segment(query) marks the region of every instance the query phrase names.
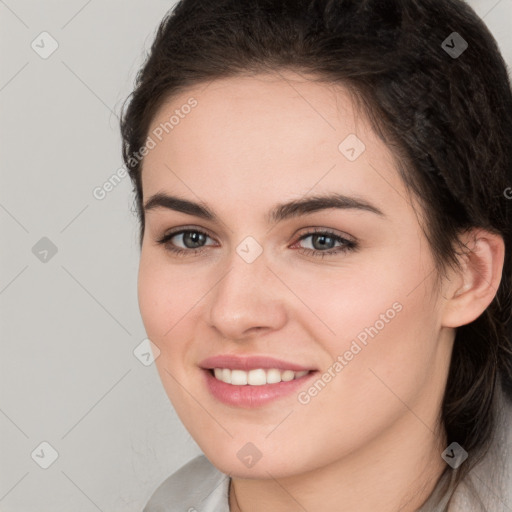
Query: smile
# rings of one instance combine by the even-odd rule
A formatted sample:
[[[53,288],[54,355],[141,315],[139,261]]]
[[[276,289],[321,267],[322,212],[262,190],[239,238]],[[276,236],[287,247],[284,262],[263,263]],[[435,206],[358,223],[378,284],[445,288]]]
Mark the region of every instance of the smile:
[[[212,371],[216,379],[225,383],[237,386],[249,385],[252,386],[260,386],[268,384],[276,384],[280,382],[286,382],[301,378],[310,372],[306,370],[296,372],[291,370],[282,370],[274,368],[270,369],[264,369],[260,368],[247,371],[237,369],[221,368],[216,368]]]
[[[216,368],[214,369],[202,369],[206,388],[212,397],[223,404],[237,408],[250,409],[259,408],[276,401],[294,397],[303,389],[309,385],[319,372],[315,370],[303,370],[299,371],[259,368],[247,371],[227,368]],[[227,383],[224,379],[232,381]]]

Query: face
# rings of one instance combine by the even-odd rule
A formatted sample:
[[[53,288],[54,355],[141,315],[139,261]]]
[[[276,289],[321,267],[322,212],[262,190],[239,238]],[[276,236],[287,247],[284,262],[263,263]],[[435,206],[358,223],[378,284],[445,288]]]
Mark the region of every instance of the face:
[[[154,200],[146,212],[138,282],[139,306],[148,337],[160,351],[155,363],[165,389],[180,419],[206,455],[221,471],[248,478],[283,477],[318,469],[375,445],[391,432],[427,429],[417,417],[434,426],[448,370],[451,345],[441,323],[442,291],[434,291],[434,260],[389,150],[353,107],[349,94],[340,87],[306,81],[289,72],[280,76],[262,75],[219,80],[187,90],[164,105],[155,117],[148,133],[156,143],[144,158],[142,176],[144,205],[160,193],[202,206],[210,215],[183,202]],[[277,374],[267,369],[294,368],[311,370],[307,375],[278,373],[284,382],[263,384],[258,377]],[[211,376],[210,367],[229,368],[233,383],[223,383]],[[206,358],[229,355],[240,359],[208,363]],[[251,355],[278,359],[281,363],[251,359]],[[240,386],[247,367],[251,384]],[[336,195],[337,201],[322,203],[317,200]],[[261,457],[253,467],[246,456]],[[305,203],[294,207],[278,207],[286,203]],[[168,120],[174,115],[172,130]]]

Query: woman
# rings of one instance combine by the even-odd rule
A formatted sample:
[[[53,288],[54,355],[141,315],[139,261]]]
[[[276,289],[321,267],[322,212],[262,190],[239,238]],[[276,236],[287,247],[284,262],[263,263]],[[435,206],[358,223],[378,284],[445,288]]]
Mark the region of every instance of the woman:
[[[377,1],[319,0],[181,1],[161,24],[121,122],[124,159],[133,181],[140,224],[139,306],[147,334],[158,353],[156,363],[163,385],[180,419],[204,453],[160,484],[144,511],[353,511],[512,510],[510,460],[507,448],[512,395],[511,304],[512,255],[510,187],[512,183],[512,95],[506,67],[494,40],[482,21],[460,0]]]

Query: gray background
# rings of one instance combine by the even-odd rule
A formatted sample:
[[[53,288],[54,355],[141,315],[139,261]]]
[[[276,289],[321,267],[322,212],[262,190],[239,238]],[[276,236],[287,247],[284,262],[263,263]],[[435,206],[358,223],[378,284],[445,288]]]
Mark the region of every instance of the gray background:
[[[0,380],[0,512],[48,512],[141,511],[151,493],[164,478],[201,451],[178,419],[162,387],[154,364],[144,365],[132,352],[146,338],[137,303],[138,233],[130,182],[127,176],[101,200],[95,198],[92,190],[103,185],[122,166],[118,122],[122,102],[131,90],[133,80],[163,15],[175,4],[171,1],[73,0],[62,1],[0,0],[0,36],[2,53],[0,71],[0,173],[0,222],[2,233],[0,256],[0,331],[1,335]],[[511,72],[512,66],[512,0],[474,0],[469,2],[495,35]],[[39,36],[46,30],[59,46],[47,59],[39,55],[51,48],[49,36]],[[58,452],[58,457],[46,470],[39,466],[51,461],[51,449],[40,443],[46,441]]]

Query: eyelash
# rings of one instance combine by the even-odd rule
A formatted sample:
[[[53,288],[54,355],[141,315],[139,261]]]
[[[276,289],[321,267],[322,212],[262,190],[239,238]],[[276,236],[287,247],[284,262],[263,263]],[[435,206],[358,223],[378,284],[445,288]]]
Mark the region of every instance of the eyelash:
[[[322,258],[326,256],[332,256],[356,250],[359,246],[356,242],[346,239],[327,229],[319,228],[315,228],[314,230],[304,234],[293,245],[311,236],[318,235],[323,235],[333,239],[337,242],[345,244],[335,250],[331,249],[327,251],[323,251],[305,248],[296,249],[299,253]],[[198,233],[204,235],[209,238],[212,238],[205,232],[198,229],[183,229],[178,231],[172,232],[165,235],[156,242],[165,246],[166,250],[178,256],[195,255],[204,252],[204,247],[193,249],[184,249],[173,246],[169,241],[175,236],[187,233]]]

